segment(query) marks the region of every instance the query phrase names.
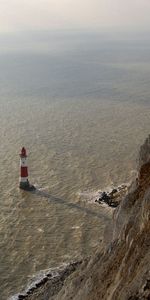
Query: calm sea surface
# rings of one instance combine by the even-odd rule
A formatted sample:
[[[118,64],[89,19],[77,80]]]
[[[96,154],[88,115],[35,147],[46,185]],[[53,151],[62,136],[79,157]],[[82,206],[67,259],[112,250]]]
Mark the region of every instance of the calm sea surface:
[[[105,226],[110,221],[111,215],[109,210],[93,204],[89,201],[95,195],[97,191],[105,187],[130,181],[134,175],[139,145],[143,142],[150,130],[150,42],[145,37],[134,39],[130,37],[120,38],[94,34],[44,33],[39,33],[13,37],[5,36],[0,36],[0,186],[0,299],[4,300],[24,289],[31,280],[42,270],[48,269],[91,254],[100,243]],[[37,191],[33,194],[18,190],[19,164],[19,153],[22,146],[26,147],[29,154],[28,158],[30,181],[37,186]]]

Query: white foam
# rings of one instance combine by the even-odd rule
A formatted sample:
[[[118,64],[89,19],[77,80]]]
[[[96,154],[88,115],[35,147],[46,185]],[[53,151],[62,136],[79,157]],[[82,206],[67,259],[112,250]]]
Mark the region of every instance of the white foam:
[[[113,185],[111,185],[107,186],[100,190],[100,189],[98,190],[94,190],[96,191],[90,190],[80,191],[76,194],[80,197],[82,197],[83,200],[90,202],[95,202],[95,200],[100,198],[101,194],[105,191],[107,193],[109,193],[115,188],[119,189],[120,188],[124,186],[128,186],[127,187],[131,184],[129,183],[123,183],[117,186],[117,187]]]
[[[95,191],[85,190],[87,191],[82,191],[81,193],[81,191],[77,193],[79,197],[82,197],[82,199],[88,201],[88,202],[92,202],[96,200],[98,197],[99,199],[100,193],[102,191]]]
[[[61,266],[53,268],[45,269],[47,270],[42,270],[35,275],[31,277],[30,281],[25,289],[19,293],[16,294],[9,297],[8,300],[18,300],[19,295],[26,295],[29,290],[37,286],[35,285],[39,283],[49,274],[51,274],[51,278],[53,278],[59,276],[60,271],[64,270],[66,267],[70,265],[71,264],[65,263],[64,262]]]

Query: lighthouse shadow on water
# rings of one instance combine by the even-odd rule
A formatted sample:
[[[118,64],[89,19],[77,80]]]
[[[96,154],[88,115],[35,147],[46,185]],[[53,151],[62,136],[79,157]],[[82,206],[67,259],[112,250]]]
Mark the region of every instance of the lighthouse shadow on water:
[[[102,218],[107,220],[108,218],[106,214],[106,217],[103,213],[94,211],[88,208],[77,203],[75,203],[69,202],[62,198],[59,198],[55,196],[44,190],[37,187],[34,191],[34,193],[35,195],[40,197],[45,198],[47,199],[49,203],[53,203],[51,202],[65,206],[70,209],[72,210],[73,209],[84,212],[85,213],[90,217],[94,217],[102,219]]]
[[[20,154],[20,173],[19,188],[23,190],[32,192],[38,196],[45,198],[49,201],[54,203],[58,203],[66,206],[70,209],[74,209],[82,211],[92,217],[97,217],[101,219],[103,216],[103,218],[105,217],[101,214],[91,210],[86,207],[80,205],[76,203],[67,202],[67,201],[61,198],[56,197],[41,189],[30,184],[28,179],[28,175],[27,156],[26,149],[23,147]]]

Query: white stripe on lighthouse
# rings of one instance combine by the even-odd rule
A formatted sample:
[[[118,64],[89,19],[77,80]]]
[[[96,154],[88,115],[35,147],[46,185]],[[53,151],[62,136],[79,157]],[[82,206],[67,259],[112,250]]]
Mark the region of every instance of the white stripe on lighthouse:
[[[20,182],[27,182],[28,181],[28,177],[20,177]]]
[[[20,160],[20,166],[25,167],[27,167],[27,159],[25,157],[21,157]]]

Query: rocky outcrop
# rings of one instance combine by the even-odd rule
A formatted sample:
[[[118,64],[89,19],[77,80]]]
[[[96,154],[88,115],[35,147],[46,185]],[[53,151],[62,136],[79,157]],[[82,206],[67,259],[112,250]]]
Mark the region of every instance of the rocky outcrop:
[[[59,292],[53,297],[49,296],[46,298],[37,298],[42,300],[46,299],[53,300],[122,300],[141,300],[150,299],[150,136],[148,138],[140,150],[138,169],[138,175],[136,179],[132,184],[128,190],[128,194],[123,198],[119,206],[115,209],[114,216],[114,228],[111,243],[102,251],[97,250],[97,252],[92,258],[81,264],[73,274],[67,278]],[[31,299],[37,299],[33,294]]]
[[[79,262],[74,262],[69,264],[65,266],[60,267],[58,271],[58,269],[54,269],[54,270],[49,272],[38,281],[34,283],[31,287],[28,288],[28,290],[18,295],[18,300],[33,299],[39,300],[42,299],[52,299],[55,295],[59,293],[59,292],[63,286],[65,279],[73,273],[80,266],[83,261],[77,261]]]
[[[112,190],[108,192],[106,191],[100,192],[99,197],[99,198],[94,201],[100,204],[105,203],[109,206],[115,208],[119,205],[123,197],[127,194],[128,186],[123,184],[124,185],[119,186],[116,188],[112,188]]]

